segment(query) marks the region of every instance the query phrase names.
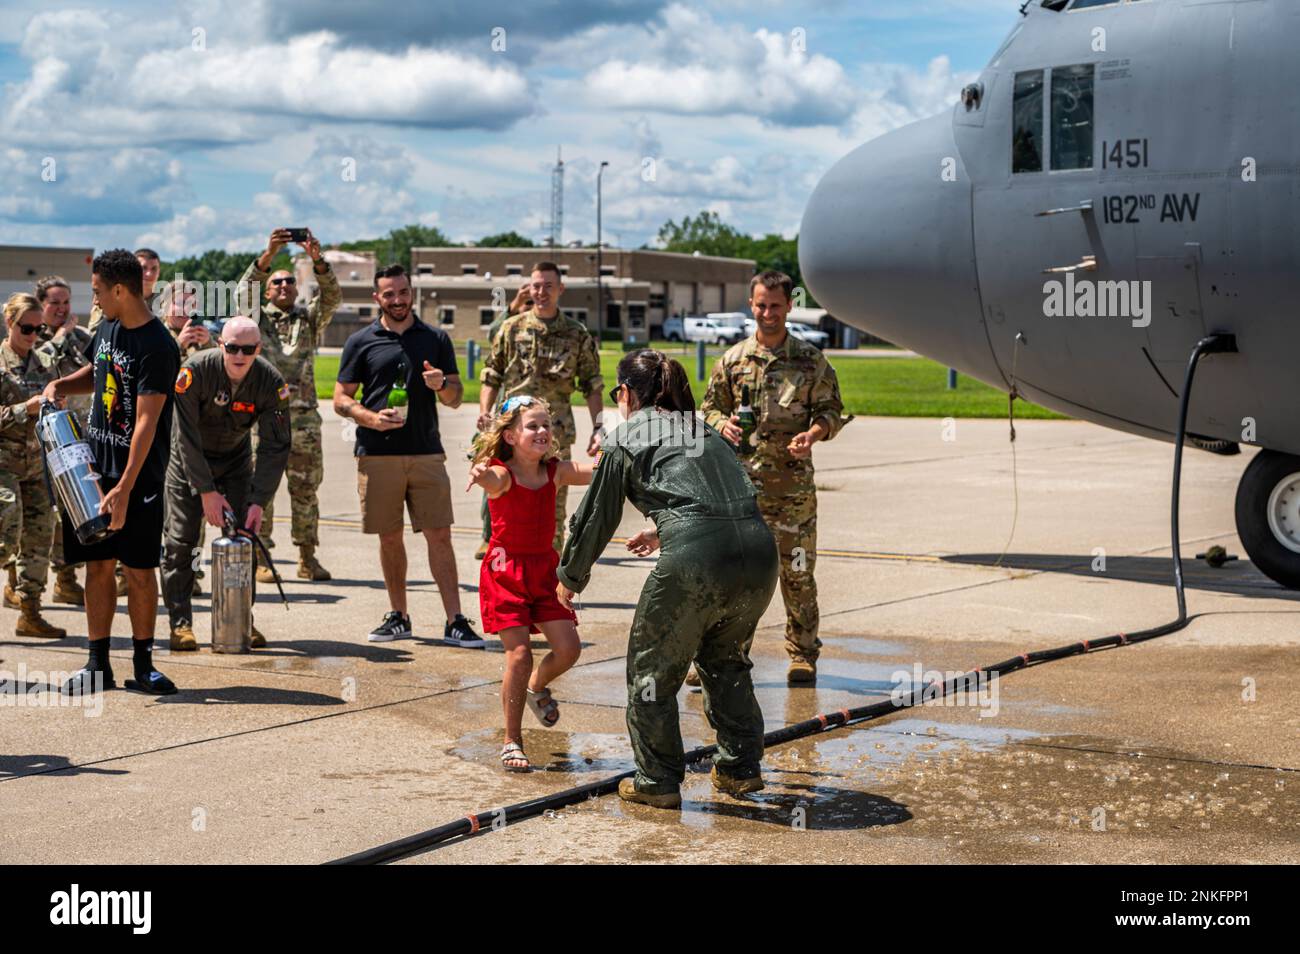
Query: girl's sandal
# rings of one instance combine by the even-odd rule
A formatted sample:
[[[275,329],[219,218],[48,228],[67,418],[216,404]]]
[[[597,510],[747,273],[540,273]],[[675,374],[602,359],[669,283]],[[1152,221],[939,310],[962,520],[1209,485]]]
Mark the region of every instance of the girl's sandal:
[[[510,742],[503,746],[500,756],[504,769],[508,772],[519,773],[530,772],[531,765],[522,748],[518,743]]]
[[[538,691],[526,690],[526,700],[528,708],[545,727],[552,727],[558,722],[560,715],[558,704],[553,698],[548,687]]]

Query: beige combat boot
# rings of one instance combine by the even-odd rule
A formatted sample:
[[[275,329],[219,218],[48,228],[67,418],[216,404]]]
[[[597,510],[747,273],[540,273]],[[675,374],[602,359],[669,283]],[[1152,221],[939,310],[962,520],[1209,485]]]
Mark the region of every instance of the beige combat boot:
[[[25,597],[21,600],[20,607],[21,614],[15,626],[15,635],[20,637],[61,638],[66,637],[66,631],[50,624],[40,615],[40,603],[39,598],[31,597]]]
[[[749,778],[739,778],[719,772],[715,764],[711,771],[711,780],[716,791],[735,796],[747,794],[762,790],[765,786],[761,776],[756,776]]]
[[[77,582],[75,567],[64,567],[57,570],[53,595],[53,602],[70,605],[83,606],[85,601],[83,587]]]
[[[264,648],[267,644],[265,637],[253,623],[249,644],[250,648]]]
[[[181,623],[171,627],[170,642],[170,650],[184,652],[197,651],[197,641],[191,625],[187,623]]]
[[[787,675],[787,681],[788,685],[816,683],[816,662],[801,656],[792,656]]]
[[[658,808],[679,809],[683,801],[679,792],[659,794],[644,793],[636,790],[634,778],[626,778],[621,780],[618,789],[619,796],[622,800]]]
[[[326,581],[332,579],[331,574],[315,559],[315,546],[299,546],[300,556],[298,565],[297,576],[301,579],[316,581]]]
[[[21,609],[21,601],[17,593],[17,584],[16,566],[11,563],[7,569],[7,582],[4,588],[3,597],[3,602],[5,607],[13,609]]]

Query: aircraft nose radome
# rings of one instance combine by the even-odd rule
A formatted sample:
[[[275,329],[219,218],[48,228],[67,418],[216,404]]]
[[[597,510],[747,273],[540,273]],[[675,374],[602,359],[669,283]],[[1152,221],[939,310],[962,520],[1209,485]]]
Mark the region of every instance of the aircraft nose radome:
[[[988,380],[999,380],[983,329],[974,259],[971,210],[971,184],[953,138],[950,114],[943,114],[893,131],[856,149],[833,166],[813,191],[804,215],[799,236],[799,256],[803,276],[818,303],[836,317],[900,345],[912,348]]]

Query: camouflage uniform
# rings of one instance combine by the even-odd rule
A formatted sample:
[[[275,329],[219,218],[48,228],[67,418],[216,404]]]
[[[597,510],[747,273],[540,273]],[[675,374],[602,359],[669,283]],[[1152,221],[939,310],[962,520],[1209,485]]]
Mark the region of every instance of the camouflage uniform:
[[[90,361],[85,356],[85,351],[93,336],[86,330],[78,326],[70,333],[57,338],[47,329],[41,349],[55,359],[64,374],[70,374]],[[52,548],[50,552],[50,565],[57,571],[68,569],[64,559],[62,533],[58,531],[59,523],[56,517]],[[79,395],[66,398],[66,408],[76,413],[83,424],[88,420],[92,399],[91,395]]]
[[[92,306],[85,330],[90,337],[93,337],[98,326],[105,318],[104,314],[97,303],[92,303]],[[150,310],[154,314],[154,307],[159,295],[159,291],[154,291],[144,297],[145,304]]]
[[[786,448],[790,440],[820,420],[827,431],[823,440],[832,439],[849,419],[844,417],[836,373],[817,348],[787,333],[783,345],[769,350],[753,336],[730,347],[714,367],[701,409],[706,423],[720,430],[742,402],[742,387],[748,385],[757,423],[753,453],[739,457],[758,492],[759,506],[778,543],[781,558],[780,583],[787,614],[786,649],[792,658],[816,662],[822,642],[818,639],[819,612],[814,574],[816,557],[816,493],[812,460],[794,458]]]
[[[45,479],[42,448],[36,434],[36,417],[28,414],[25,402],[63,374],[55,358],[46,348],[34,347],[25,358],[19,357],[6,340],[0,341],[0,566],[16,561],[19,597],[24,600],[39,600],[48,579],[49,556],[55,532],[55,513]]]
[[[570,400],[576,382],[584,396],[601,393],[603,386],[598,348],[584,324],[560,314],[549,320],[539,317],[533,308],[505,320],[492,345],[481,374],[482,385],[498,388],[498,406],[508,398],[517,395],[530,395],[547,401],[551,408],[553,441],[559,458],[569,460],[577,429]],[[564,535],[564,521],[567,508],[567,487],[557,490],[555,548],[560,551]]]
[[[319,506],[317,491],[323,479],[322,420],[319,413],[314,374],[314,360],[324,332],[341,301],[341,292],[336,277],[327,263],[322,261],[324,271],[314,271],[320,288],[306,307],[297,305],[287,312],[263,299],[259,324],[263,339],[263,354],[282,374],[290,389],[290,422],[292,445],[286,473],[291,504],[291,538],[296,547],[318,547]],[[260,270],[255,258],[241,278],[241,284],[256,282],[264,292],[269,273]],[[269,547],[273,530],[273,506],[269,503],[265,511],[262,538]]]
[[[763,748],[763,717],[754,693],[749,652],[759,620],[773,596],[779,568],[775,542],[756,505],[754,488],[739,465],[731,445],[699,421],[692,436],[681,417],[641,408],[608,435],[598,456],[592,483],[574,515],[556,576],[575,593],[587,586],[591,569],[619,526],[626,500],[656,523],[661,553],[642,590],[630,632],[627,656],[628,702],[626,716],[637,768],[635,790],[650,794],[668,794],[679,790],[685,768],[677,696],[693,660],[703,685],[705,714],[717,734],[716,770],[741,780],[758,776]]]

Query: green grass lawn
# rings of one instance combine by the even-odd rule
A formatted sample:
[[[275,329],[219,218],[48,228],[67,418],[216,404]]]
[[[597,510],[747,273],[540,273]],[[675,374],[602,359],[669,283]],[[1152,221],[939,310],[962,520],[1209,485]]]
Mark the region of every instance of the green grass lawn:
[[[837,357],[833,363],[838,376],[846,411],[855,414],[907,417],[934,417],[999,418],[1007,414],[1007,398],[1005,393],[959,374],[957,390],[949,391],[946,386],[946,367],[925,358],[877,358]],[[331,399],[339,362],[339,356],[317,355],[315,368],[318,394],[323,399]],[[696,361],[693,349],[685,353],[668,350],[669,354],[681,361],[689,374],[697,401],[703,398],[705,382],[696,380]],[[620,350],[604,349],[601,353],[602,372],[608,388],[614,383],[616,365],[624,353]],[[1016,407],[1017,418],[1061,418],[1059,414],[1021,400]],[[475,380],[466,382],[466,401],[477,403],[480,385]],[[706,375],[716,358],[717,352],[709,357]],[[578,406],[585,402],[576,393],[572,402]],[[463,370],[465,360],[463,348],[458,358]]]

